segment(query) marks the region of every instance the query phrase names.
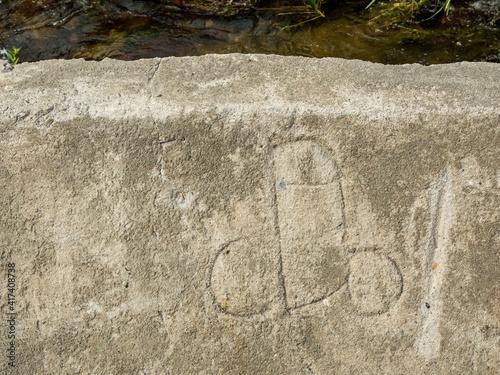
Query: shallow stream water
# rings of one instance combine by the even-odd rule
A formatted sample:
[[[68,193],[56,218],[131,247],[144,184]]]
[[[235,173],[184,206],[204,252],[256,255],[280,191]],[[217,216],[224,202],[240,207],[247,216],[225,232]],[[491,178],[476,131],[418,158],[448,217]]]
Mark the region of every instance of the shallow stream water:
[[[257,53],[319,57],[339,57],[391,64],[415,63],[430,64],[463,61],[485,61],[500,62],[500,0],[481,0],[465,1],[453,0],[448,16],[439,14],[430,20],[421,23],[438,9],[438,5],[428,8],[425,13],[415,14],[413,20],[395,22],[394,11],[388,16],[376,17],[397,7],[394,3],[377,2],[367,11],[368,1],[325,3],[323,7],[325,17],[283,31],[283,27],[299,23],[310,17],[299,7],[284,10],[271,1],[248,13],[213,16],[196,14],[172,5],[165,5],[157,1],[107,0],[0,0],[0,49],[20,46],[19,61],[35,61],[56,58],[81,58],[98,60],[107,57],[128,60],[153,57],[198,55],[210,53]]]

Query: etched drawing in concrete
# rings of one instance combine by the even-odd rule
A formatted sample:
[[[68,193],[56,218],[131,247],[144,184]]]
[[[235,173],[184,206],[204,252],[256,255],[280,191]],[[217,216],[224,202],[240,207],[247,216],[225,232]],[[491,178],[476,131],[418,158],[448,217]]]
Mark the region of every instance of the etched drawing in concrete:
[[[379,314],[387,312],[398,300],[403,290],[403,281],[401,273],[395,262],[385,256],[370,252],[365,252],[358,255],[353,258],[350,263],[350,270],[348,287],[351,299],[359,313],[370,314]]]
[[[318,302],[335,293],[347,293],[358,312],[366,314],[378,314],[386,312],[397,302],[403,290],[403,278],[396,263],[382,254],[376,254],[368,249],[360,249],[356,255],[343,240],[345,231],[344,202],[340,177],[341,173],[334,159],[315,142],[307,140],[276,146],[273,160],[277,231],[279,247],[280,263],[275,270],[271,268],[272,261],[270,255],[275,249],[270,248],[264,251],[258,251],[263,242],[258,239],[238,239],[223,246],[214,262],[209,282],[216,306],[223,312],[235,315],[243,316],[261,313],[268,309],[277,292],[274,281],[281,281],[285,299],[283,309],[294,309]]]
[[[335,162],[317,143],[310,141],[299,141],[278,146],[275,151],[274,162],[280,243],[287,307],[295,308],[318,301],[339,289],[347,281],[348,267],[348,253],[346,248],[342,246],[342,237],[344,230],[344,219],[342,190],[340,180],[340,171]]]
[[[268,308],[276,292],[275,287],[276,271],[269,251],[255,251],[261,244],[258,240],[246,238],[229,243],[221,248],[213,266],[210,283],[217,306],[224,312],[241,316],[261,313]]]
[[[0,227],[1,278],[8,280],[6,264],[15,263],[16,291],[0,288],[0,310],[9,309],[9,293],[16,297],[16,367],[9,370],[12,375],[37,374],[259,375],[342,374],[450,374],[499,375],[500,369],[500,116],[499,65],[480,63],[426,66],[386,66],[353,61],[230,54],[134,61],[49,61],[25,64],[0,75]],[[0,334],[0,348],[11,347],[7,334]],[[9,332],[10,324],[4,318],[0,331]],[[8,368],[6,356],[0,369]]]

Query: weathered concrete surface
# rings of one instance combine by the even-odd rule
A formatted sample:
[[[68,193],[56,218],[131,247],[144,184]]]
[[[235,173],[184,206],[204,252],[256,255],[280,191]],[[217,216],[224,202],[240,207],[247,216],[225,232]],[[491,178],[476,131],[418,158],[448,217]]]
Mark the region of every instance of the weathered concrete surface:
[[[385,66],[356,61],[245,55],[227,55],[125,62],[52,61],[21,65],[0,75],[0,172],[1,326],[0,346],[7,353],[7,263],[16,262],[16,368],[8,369],[6,356],[2,354],[2,373],[29,374],[500,374],[500,89],[500,66],[481,62],[438,66]]]

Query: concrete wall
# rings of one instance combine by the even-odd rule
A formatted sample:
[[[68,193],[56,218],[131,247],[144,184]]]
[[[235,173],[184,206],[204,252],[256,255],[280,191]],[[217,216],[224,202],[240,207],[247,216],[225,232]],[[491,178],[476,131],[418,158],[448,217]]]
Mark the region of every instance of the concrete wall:
[[[357,61],[252,55],[211,56],[157,59],[129,62],[49,61],[22,65],[0,73],[0,287],[2,373],[21,374],[498,374],[500,370],[500,66],[486,63],[466,63],[425,67],[417,65],[386,66]],[[8,365],[13,340],[15,349],[15,368]]]

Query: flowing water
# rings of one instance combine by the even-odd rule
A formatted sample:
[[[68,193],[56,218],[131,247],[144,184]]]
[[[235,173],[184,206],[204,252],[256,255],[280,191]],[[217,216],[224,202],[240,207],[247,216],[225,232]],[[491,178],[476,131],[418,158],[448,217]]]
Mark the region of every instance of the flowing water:
[[[60,58],[102,59],[106,57],[128,60],[153,57],[200,55],[210,53],[257,53],[319,57],[339,57],[391,64],[415,63],[430,64],[463,61],[485,61],[500,62],[500,0],[453,0],[448,16],[441,14],[421,23],[440,8],[437,4],[407,21],[395,22],[398,4],[378,2],[365,11],[368,1],[325,3],[322,8],[326,17],[283,30],[285,26],[299,23],[312,16],[304,14],[305,7],[284,8],[278,3],[269,2],[251,12],[213,16],[200,14],[156,1],[116,0],[0,0],[0,50],[14,46],[22,48],[19,54],[20,62]]]

